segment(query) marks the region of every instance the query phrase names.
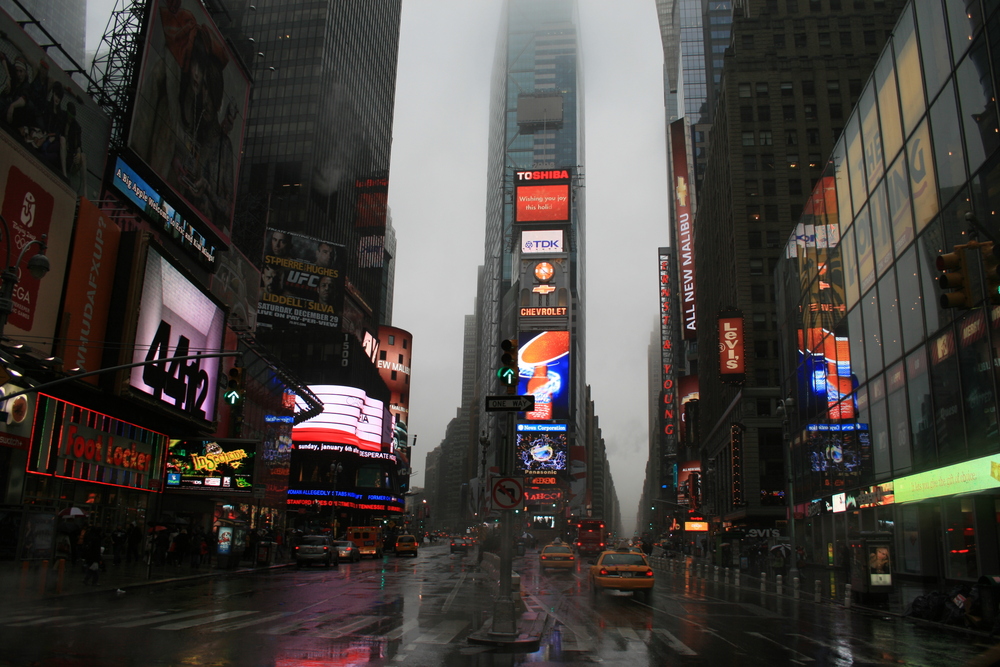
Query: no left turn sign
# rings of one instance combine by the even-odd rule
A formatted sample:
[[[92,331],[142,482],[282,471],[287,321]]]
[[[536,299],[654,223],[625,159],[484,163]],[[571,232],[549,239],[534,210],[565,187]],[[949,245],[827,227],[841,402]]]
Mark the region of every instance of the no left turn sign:
[[[523,479],[511,477],[494,477],[491,489],[491,498],[493,509],[504,510],[520,509],[522,505],[524,497],[523,490]]]

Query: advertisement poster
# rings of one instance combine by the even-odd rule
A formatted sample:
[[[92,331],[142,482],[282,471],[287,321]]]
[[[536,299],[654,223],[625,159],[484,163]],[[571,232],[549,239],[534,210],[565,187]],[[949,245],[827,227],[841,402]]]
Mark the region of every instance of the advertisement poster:
[[[257,315],[258,323],[264,327],[298,326],[319,326],[335,329],[341,325],[345,286],[342,260],[345,251],[339,244],[271,228],[266,237],[261,277],[260,298]]]
[[[256,440],[211,439],[170,439],[166,464],[166,489],[236,492],[250,494],[253,488],[256,453]]]
[[[516,425],[515,460],[519,471],[528,472],[548,472],[565,470],[567,466],[568,447],[567,424],[527,424],[521,423]]]
[[[518,394],[523,395],[535,395],[535,410],[525,413],[525,419],[532,421],[543,421],[569,419],[570,385],[569,371],[570,332],[566,331],[546,331],[542,332],[520,332],[518,338],[518,357],[519,373]]]
[[[109,140],[111,121],[92,99],[86,94],[6,12],[0,10],[0,129],[77,196],[98,198]]]
[[[227,555],[231,552],[233,543],[233,527],[221,526],[218,529],[218,538],[217,553],[220,555]]]
[[[364,389],[338,385],[310,385],[309,388],[324,405],[324,413],[293,426],[292,435],[294,442],[306,442],[329,443],[352,445],[362,450],[381,452],[389,443],[383,441],[384,422],[391,417],[383,401],[368,396]],[[298,410],[305,410],[305,403],[297,398]]]
[[[221,352],[225,313],[217,304],[154,249],[148,248],[140,311],[137,320],[133,363],[155,361],[159,362],[136,367],[130,371],[130,384],[134,389],[199,419],[211,421],[215,418],[220,359],[213,357],[174,362],[170,358],[194,355],[200,352]]]
[[[207,11],[199,0],[152,0],[146,32],[147,37],[127,146],[167,185],[225,241],[230,235],[242,141],[250,83]]]
[[[557,169],[542,171],[515,171],[515,221],[521,223],[536,223],[569,222],[571,208],[570,185],[570,171]]]

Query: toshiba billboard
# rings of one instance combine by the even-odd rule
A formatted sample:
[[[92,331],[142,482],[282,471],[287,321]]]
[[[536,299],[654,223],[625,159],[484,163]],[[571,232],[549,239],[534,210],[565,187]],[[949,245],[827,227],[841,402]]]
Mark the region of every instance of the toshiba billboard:
[[[538,171],[515,171],[515,221],[521,223],[535,223],[570,222],[570,171],[557,169]]]

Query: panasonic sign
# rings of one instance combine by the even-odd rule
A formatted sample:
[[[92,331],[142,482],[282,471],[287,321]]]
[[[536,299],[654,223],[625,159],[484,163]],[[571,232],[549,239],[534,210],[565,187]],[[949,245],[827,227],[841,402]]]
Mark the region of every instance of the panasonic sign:
[[[521,250],[522,254],[536,253],[561,253],[565,252],[563,241],[563,232],[560,230],[548,230],[544,231],[521,231]]]

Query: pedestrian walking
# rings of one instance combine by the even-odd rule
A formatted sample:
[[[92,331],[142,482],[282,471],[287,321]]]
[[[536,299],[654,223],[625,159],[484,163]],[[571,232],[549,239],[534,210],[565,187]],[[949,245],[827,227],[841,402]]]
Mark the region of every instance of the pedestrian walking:
[[[102,560],[102,536],[100,528],[96,526],[90,526],[86,532],[83,547],[83,554],[85,571],[84,578],[84,584],[92,583],[96,586],[98,583]]]
[[[142,534],[135,521],[132,521],[126,529],[126,563],[139,562],[140,558],[139,546],[142,540]]]

